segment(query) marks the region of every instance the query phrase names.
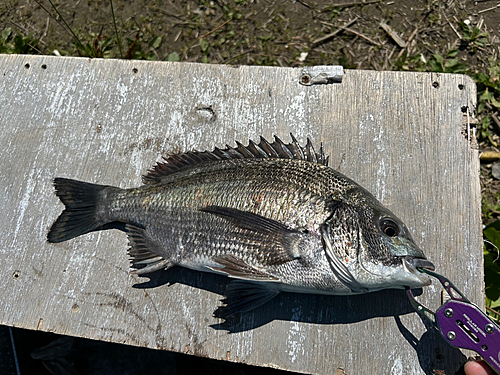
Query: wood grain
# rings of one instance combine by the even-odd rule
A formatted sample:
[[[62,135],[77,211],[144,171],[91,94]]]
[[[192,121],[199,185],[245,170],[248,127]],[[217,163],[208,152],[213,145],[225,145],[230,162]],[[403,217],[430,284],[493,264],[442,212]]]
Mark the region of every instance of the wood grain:
[[[227,278],[180,269],[160,272],[147,279],[129,275],[126,234],[116,230],[95,232],[58,245],[46,243],[47,230],[63,208],[53,191],[52,180],[56,176],[124,187],[138,186],[144,172],[166,153],[196,149],[201,150],[276,134],[288,142],[290,131],[303,143],[309,136],[316,145],[323,141],[333,166],[368,189],[407,224],[415,239],[437,267],[437,271],[449,277],[473,301],[483,307],[483,284],[479,173],[479,161],[473,131],[467,134],[467,109],[471,117],[475,107],[476,90],[472,79],[462,75],[400,72],[346,71],[342,84],[304,86],[297,83],[302,69],[153,62],[0,55],[0,118],[3,130],[0,136],[0,151],[3,163],[0,172],[0,227],[4,245],[0,249],[0,324],[186,353],[306,373],[335,374],[342,369],[347,374],[420,374],[440,370],[452,375],[466,357],[425,327],[411,307],[401,289],[350,297],[284,294],[265,305],[226,324],[212,317],[225,289]],[[418,299],[434,309],[441,303],[441,288],[434,284]]]

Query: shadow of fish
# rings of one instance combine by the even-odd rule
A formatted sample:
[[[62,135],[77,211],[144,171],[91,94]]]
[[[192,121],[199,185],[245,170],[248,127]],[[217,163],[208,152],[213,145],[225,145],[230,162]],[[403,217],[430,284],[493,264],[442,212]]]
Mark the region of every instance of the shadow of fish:
[[[430,279],[417,268],[435,269],[415,244],[406,226],[367,191],[350,179],[330,168],[322,147],[317,153],[308,139],[306,146],[301,146],[292,135],[292,142],[286,145],[278,137],[271,143],[262,138],[258,144],[251,141],[247,147],[237,142],[237,146],[201,152],[191,151],[169,156],[152,168],[143,178],[143,186],[129,189],[98,185],[62,178],[54,179],[55,189],[65,208],[48,233],[48,241],[54,243],[65,241],[114,222],[125,223],[130,246],[129,250],[134,274],[143,274],[177,265],[196,270],[223,274],[235,279],[229,283],[226,292],[226,306],[217,309],[217,315],[224,318],[234,314],[248,311],[263,304],[282,291],[342,295],[364,293],[388,288],[421,287],[430,284]]]

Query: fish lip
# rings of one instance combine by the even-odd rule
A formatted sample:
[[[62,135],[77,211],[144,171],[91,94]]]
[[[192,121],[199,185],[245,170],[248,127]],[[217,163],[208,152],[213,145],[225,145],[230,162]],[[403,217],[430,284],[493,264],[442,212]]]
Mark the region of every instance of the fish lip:
[[[408,270],[422,282],[425,287],[431,284],[431,280],[429,276],[421,272],[418,268],[426,269],[432,271],[436,270],[434,264],[428,260],[424,258],[418,258],[411,256],[404,256],[403,260]]]
[[[436,270],[435,269],[435,267],[433,263],[428,260],[424,258],[415,258],[411,260],[411,264],[418,270],[420,268],[426,269],[432,271]]]

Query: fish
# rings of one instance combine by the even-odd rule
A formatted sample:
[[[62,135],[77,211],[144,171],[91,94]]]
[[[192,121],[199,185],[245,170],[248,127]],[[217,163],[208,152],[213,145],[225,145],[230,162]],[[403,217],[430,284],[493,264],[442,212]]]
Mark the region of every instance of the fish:
[[[60,243],[90,232],[103,229],[113,223],[121,223],[128,237],[131,272],[140,275],[176,266],[228,276],[230,280],[226,288],[224,304],[216,310],[216,316],[224,318],[249,311],[264,304],[281,292],[336,295],[352,295],[388,289],[419,288],[430,284],[430,278],[418,269],[434,270],[434,266],[415,243],[407,226],[365,189],[349,178],[328,166],[329,157],[325,155],[322,144],[317,153],[310,140],[303,147],[291,133],[291,143],[285,144],[277,135],[271,143],[261,136],[259,144],[250,140],[247,147],[236,141],[236,147],[216,148],[211,151],[191,151],[167,155],[143,176],[143,186],[125,189],[64,178],[54,178],[55,193],[66,207],[48,231],[48,243]]]

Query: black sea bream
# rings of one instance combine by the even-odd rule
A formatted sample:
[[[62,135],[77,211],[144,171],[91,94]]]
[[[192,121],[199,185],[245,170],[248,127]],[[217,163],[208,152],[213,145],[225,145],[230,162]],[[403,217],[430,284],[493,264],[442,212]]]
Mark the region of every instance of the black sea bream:
[[[201,152],[193,151],[169,156],[146,174],[140,187],[127,189],[93,184],[60,178],[54,180],[56,193],[66,207],[48,233],[48,241],[54,243],[65,241],[114,222],[124,222],[130,244],[133,272],[142,274],[177,265],[195,270],[219,273],[235,279],[228,284],[226,293],[229,303],[219,315],[223,317],[250,310],[264,303],[282,291],[340,295],[356,294],[392,288],[419,287],[431,284],[429,278],[416,268],[435,269],[414,242],[406,226],[367,191],[347,177],[327,166],[328,160],[321,149],[317,154],[309,141],[303,148],[292,135],[292,143],[284,144],[278,137],[272,144],[261,138],[259,145],[251,142],[246,147],[237,142],[237,147]]]

